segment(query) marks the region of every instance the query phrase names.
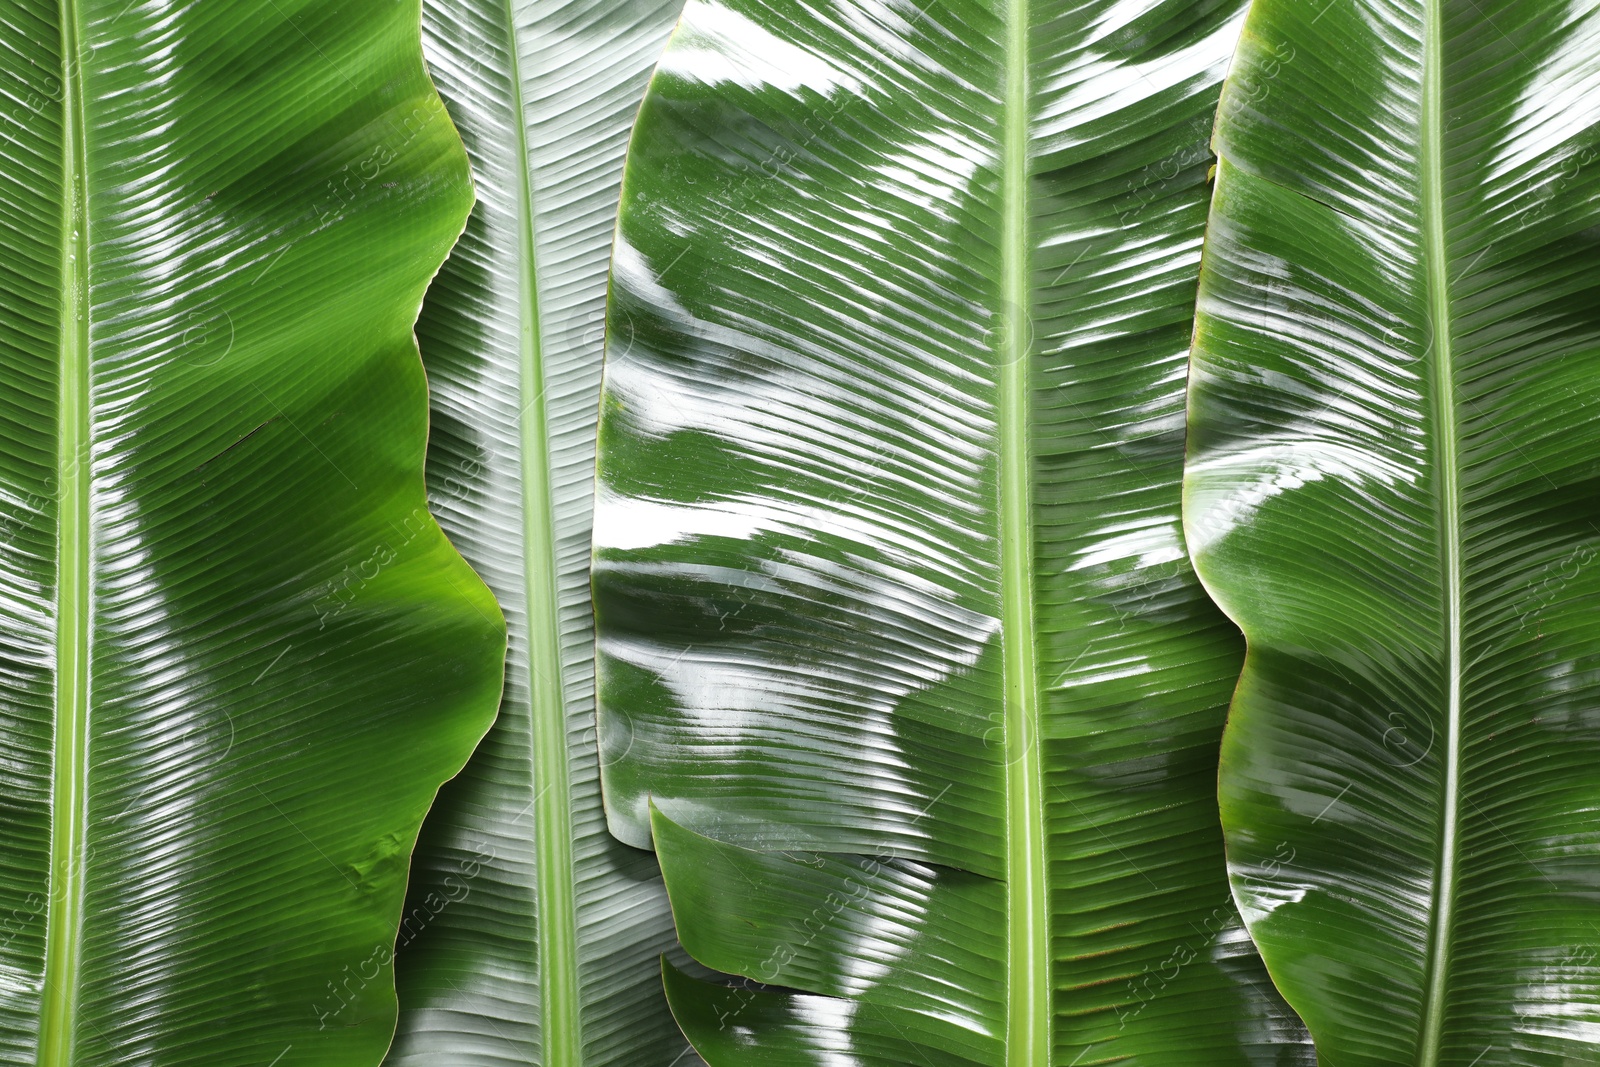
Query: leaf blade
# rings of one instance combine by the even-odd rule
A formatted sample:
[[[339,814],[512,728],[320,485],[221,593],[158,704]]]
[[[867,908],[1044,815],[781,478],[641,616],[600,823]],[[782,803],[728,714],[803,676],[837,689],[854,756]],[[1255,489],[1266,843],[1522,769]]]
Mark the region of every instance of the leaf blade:
[[[587,556],[605,276],[623,152],[636,102],[675,13],[671,1],[615,0],[559,5],[493,0],[439,0],[425,5],[425,47],[440,87],[464,134],[480,187],[479,208],[424,310],[419,331],[434,390],[435,432],[429,470],[431,496],[448,531],[508,607],[512,631],[511,677],[498,727],[432,816],[420,855],[400,973],[404,1010],[391,1064],[519,1062],[669,1064],[686,1049],[661,996],[658,955],[674,942],[654,860],[609,838],[601,816],[593,707]]]
[[[470,198],[458,144],[423,73],[415,26],[404,5],[353,5],[334,20],[326,3],[239,4],[228,10],[11,0],[0,42],[27,93],[11,101],[0,180],[5,189],[1,365],[10,386],[0,416],[5,517],[0,562],[7,753],[0,880],[14,903],[1,944],[0,1062],[60,1067],[118,1063],[377,1063],[395,1011],[386,962],[412,839],[436,787],[459,768],[493,715],[502,629],[497,609],[425,512],[420,475],[427,403],[411,328],[427,279],[459,232]],[[369,968],[331,1007],[322,1000],[349,967]]]
[[[1549,123],[1550,102],[1593,78],[1592,14],[1427,2],[1296,11],[1265,3],[1254,13],[1218,119],[1219,177],[1197,326],[1186,512],[1198,570],[1252,643],[1223,752],[1222,799],[1234,884],[1267,963],[1328,1057],[1355,1063],[1469,1063],[1479,1056],[1515,1064],[1585,1054],[1582,1034],[1550,1019],[1557,999],[1571,1018],[1592,1012],[1593,972],[1582,948],[1596,936],[1569,905],[1570,878],[1588,862],[1580,848],[1552,868],[1545,820],[1585,809],[1581,780],[1562,750],[1583,749],[1583,731],[1546,732],[1567,699],[1536,681],[1529,665],[1560,673],[1589,636],[1570,608],[1566,561],[1586,558],[1585,511],[1568,497],[1591,461],[1578,386],[1570,410],[1549,403],[1549,382],[1591,368],[1595,325],[1576,294],[1594,291],[1593,249],[1583,236],[1591,177],[1572,174],[1592,139],[1595,113],[1580,106]],[[1524,760],[1547,767],[1537,786],[1522,787]],[[1563,453],[1551,453],[1546,429],[1569,435]],[[1543,994],[1542,970],[1562,992]]]
[[[824,1062],[833,1054],[869,1062],[1066,1063],[1119,1056],[1139,1062],[1294,1060],[1306,1051],[1252,958],[1228,897],[1214,810],[1214,757],[1239,647],[1185,568],[1178,530],[1182,377],[1205,204],[1205,137],[1239,11],[1226,5],[1036,8],[1026,28],[1005,4],[828,3],[819,8],[752,2],[691,4],[647,95],[628,163],[613,283],[596,533],[602,729],[611,825],[628,842],[658,844],[683,943],[705,963],[798,992],[749,992],[668,978],[673,1009],[710,1062]],[[1024,27],[1030,54],[1025,175],[1015,169],[1013,38]],[[1017,866],[1050,880],[1029,908],[1006,907]],[[967,962],[928,979],[923,943]],[[983,883],[947,910],[951,878]],[[1026,249],[1006,221],[1024,203]]]

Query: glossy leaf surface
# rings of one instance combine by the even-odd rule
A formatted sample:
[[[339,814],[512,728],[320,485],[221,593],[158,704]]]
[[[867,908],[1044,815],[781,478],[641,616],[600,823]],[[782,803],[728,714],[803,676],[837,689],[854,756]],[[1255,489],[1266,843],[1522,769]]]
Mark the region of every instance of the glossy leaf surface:
[[[1593,5],[1492,0],[1258,0],[1221,108],[1216,144],[1222,159],[1203,276],[1192,382],[1187,528],[1198,569],[1219,602],[1243,627],[1251,647],[1223,750],[1222,803],[1235,891],[1269,968],[1311,1029],[1323,1062],[1340,1066],[1594,1063],[1600,1056],[1600,932],[1593,900],[1600,868],[1597,693],[1600,473],[1600,229],[1600,12]]]
[[[1217,746],[1242,647],[1188,571],[1179,525],[1184,375],[1207,194],[1208,136],[1222,73],[1239,29],[1240,5],[1192,2],[1058,3],[694,0],[648,93],[630,152],[613,277],[596,523],[602,750],[612,827],[627,842],[658,846],[683,945],[704,964],[784,990],[729,989],[668,972],[674,1010],[704,1057],[721,1064],[1224,1064],[1304,1062],[1305,1049],[1246,940],[1227,890],[1213,788]]]
[[[504,627],[492,598],[446,541],[425,507],[426,388],[412,329],[425,286],[458,233],[472,201],[464,154],[422,66],[415,3],[236,0],[222,4],[8,0],[0,4],[6,122],[0,144],[0,891],[0,1063],[31,1066],[368,1067],[381,1061],[396,1018],[390,958],[413,839],[439,784],[459,769],[492,719],[501,681]]]
[[[401,1022],[390,1064],[427,1067],[520,1063],[562,1067],[686,1067],[693,1059],[671,1018],[660,986],[659,955],[676,942],[655,859],[609,836],[601,807],[593,696],[594,652],[588,572],[606,279],[626,140],[648,77],[677,15],[678,0],[427,0],[423,40],[431,69],[472,157],[479,201],[466,233],[430,291],[418,331],[434,397],[429,492],[448,534],[489,583],[507,612],[511,637],[507,684],[499,720],[463,775],[446,788],[423,833],[400,941]]]

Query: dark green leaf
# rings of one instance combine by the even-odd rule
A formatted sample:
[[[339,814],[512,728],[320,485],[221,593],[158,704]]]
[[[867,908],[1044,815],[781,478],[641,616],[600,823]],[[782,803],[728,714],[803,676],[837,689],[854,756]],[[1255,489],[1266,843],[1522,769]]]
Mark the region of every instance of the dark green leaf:
[[[1197,566],[1220,604],[1243,626],[1251,647],[1223,753],[1222,804],[1235,889],[1262,953],[1286,996],[1305,1015],[1325,1064],[1513,1067],[1596,1062],[1600,1055],[1600,791],[1597,701],[1600,473],[1600,167],[1600,9],[1588,4],[1471,0],[1257,0],[1221,110],[1216,142],[1222,159],[1202,287],[1193,380],[1187,524]]]
[[[396,1016],[389,962],[413,839],[438,786],[459,769],[491,721],[500,686],[504,625],[491,597],[445,540],[424,505],[427,392],[411,329],[426,285],[461,228],[471,197],[461,146],[421,67],[416,4],[380,0],[233,0],[223,5],[89,0],[0,0],[4,124],[0,139],[0,889],[0,1063],[22,1067],[368,1067],[381,1061]]]
[[[1256,960],[1228,896],[1213,785],[1223,711],[1241,661],[1238,635],[1209,604],[1189,570],[1179,528],[1184,373],[1206,204],[1212,110],[1241,19],[1240,4],[1187,1],[1034,5],[866,0],[698,0],[690,5],[647,98],[630,153],[614,271],[597,524],[603,750],[613,830],[635,845],[657,841],[684,946],[703,963],[783,990],[729,989],[674,975],[668,985],[681,1024],[712,1064],[1226,1064],[1303,1062],[1306,1050]]]

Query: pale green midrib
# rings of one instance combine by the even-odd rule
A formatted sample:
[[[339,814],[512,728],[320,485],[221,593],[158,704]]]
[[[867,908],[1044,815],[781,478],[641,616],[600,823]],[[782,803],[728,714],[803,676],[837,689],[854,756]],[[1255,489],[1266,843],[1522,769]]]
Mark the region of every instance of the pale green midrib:
[[[1039,714],[1039,691],[1035,653],[1031,494],[1031,379],[1027,337],[1031,298],[1030,253],[1027,201],[1029,193],[1029,13],[1027,0],[1007,0],[1005,112],[1002,135],[1001,290],[1002,303],[998,388],[1003,669],[1006,751],[1007,920],[1008,926],[1007,1064],[1011,1067],[1041,1067],[1051,1061],[1051,978],[1047,872]]]
[[[525,624],[528,653],[527,674],[533,766],[535,833],[535,897],[540,1007],[539,1026],[540,1062],[547,1067],[581,1067],[583,1058],[576,937],[575,866],[572,848],[566,698],[562,666],[552,478],[550,463],[534,221],[534,194],[514,0],[504,0],[513,120],[516,128],[520,288],[520,431],[525,557]]]
[[[1438,1067],[1442,1039],[1454,906],[1460,796],[1462,653],[1462,563],[1458,433],[1456,418],[1443,181],[1442,16],[1440,0],[1424,0],[1423,86],[1420,120],[1423,243],[1433,348],[1433,389],[1435,396],[1435,450],[1439,460],[1447,642],[1447,713],[1441,835],[1426,967],[1427,981],[1419,1042],[1419,1067]]]
[[[89,480],[83,467],[88,457],[89,429],[87,168],[78,18],[75,0],[60,0],[63,100],[62,119],[61,314],[59,356],[58,493],[58,586],[49,889],[38,1054],[38,1067],[70,1067],[73,1057],[84,884],[90,620],[90,523]]]

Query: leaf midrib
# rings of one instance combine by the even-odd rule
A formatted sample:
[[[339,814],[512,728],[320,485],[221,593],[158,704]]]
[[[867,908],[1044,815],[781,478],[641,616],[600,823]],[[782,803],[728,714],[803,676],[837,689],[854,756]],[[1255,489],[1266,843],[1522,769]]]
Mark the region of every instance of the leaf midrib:
[[[1446,759],[1440,846],[1429,937],[1425,999],[1419,1042],[1419,1067],[1437,1067],[1442,1040],[1453,918],[1460,796],[1461,697],[1462,682],[1462,543],[1459,489],[1459,439],[1455,401],[1443,181],[1442,26],[1441,0],[1423,0],[1425,29],[1420,139],[1423,245],[1431,327],[1435,434],[1434,447],[1439,461],[1447,642],[1447,692]]]
[[[1031,472],[1031,384],[1028,330],[1031,304],[1030,253],[1027,201],[1029,190],[1029,0],[1006,0],[1006,72],[1001,168],[1001,308],[998,391],[999,487],[1006,792],[1008,967],[1007,1063],[1014,1067],[1038,1067],[1049,1062],[1051,1034],[1048,890],[1044,832],[1033,582]]]
[[[81,938],[85,860],[90,616],[90,520],[89,479],[85,470],[89,445],[88,232],[87,168],[77,0],[60,0],[62,82],[64,89],[62,111],[61,320],[59,337],[57,463],[58,580],[49,885],[39,1039],[39,1067],[71,1067]]]
[[[533,203],[534,190],[527,134],[527,108],[523,93],[515,0],[504,0],[509,80],[517,149],[520,294],[520,439],[524,536],[525,630],[528,657],[527,676],[533,768],[535,843],[535,896],[540,1008],[539,1043],[543,1062],[551,1067],[578,1067],[583,1062],[576,948],[576,913],[564,679],[561,661],[552,479],[550,469]]]

